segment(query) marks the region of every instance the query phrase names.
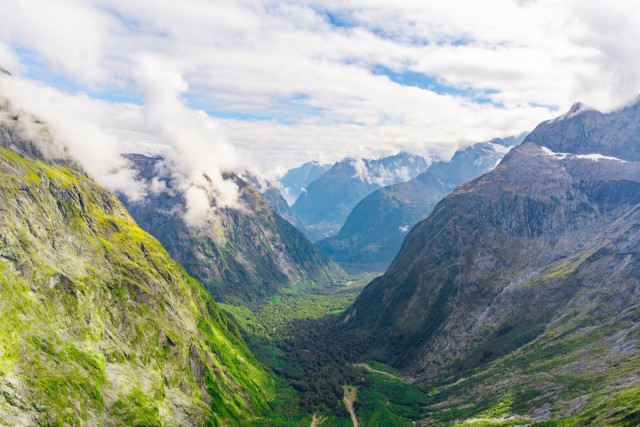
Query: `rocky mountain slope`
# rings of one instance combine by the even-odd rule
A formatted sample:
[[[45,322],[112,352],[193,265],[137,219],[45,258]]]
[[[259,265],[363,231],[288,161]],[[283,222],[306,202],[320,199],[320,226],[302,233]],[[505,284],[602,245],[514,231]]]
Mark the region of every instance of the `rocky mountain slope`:
[[[309,231],[307,224],[298,217],[288,203],[278,188],[272,186],[261,192],[261,197],[272,207],[275,212],[305,234]]]
[[[282,187],[284,196],[283,196],[290,205],[294,203],[297,198],[305,191],[306,187],[323,173],[332,167],[330,164],[324,164],[313,161],[305,163],[298,167],[288,170],[285,174],[279,181]]]
[[[171,175],[164,176],[162,169],[157,167],[163,159],[134,154],[128,156],[138,171],[141,179],[149,182],[160,176],[167,184],[167,190],[152,194],[139,201],[130,201],[123,197],[123,201],[140,226],[158,238],[171,255],[194,277],[201,281],[216,299],[232,303],[258,302],[277,294],[281,289],[297,285],[314,286],[324,286],[346,278],[342,269],[319,252],[304,235],[288,222],[275,213],[252,186],[234,174],[226,174],[226,179],[234,181],[240,190],[241,208],[216,208],[216,219],[199,226],[186,224],[181,213],[185,202],[183,194],[173,188]]]
[[[306,191],[302,193],[292,206],[293,212],[309,226],[310,232],[306,235],[313,241],[327,237],[337,232],[344,223],[352,210],[364,197],[376,190],[387,185],[410,180],[427,169],[427,162],[421,157],[403,152],[396,155],[376,160],[360,159],[346,159],[335,164],[306,187]]]
[[[638,388],[639,359],[637,318],[640,306],[639,257],[640,245],[640,164],[636,155],[640,128],[640,103],[636,102],[622,109],[605,114],[576,105],[566,116],[541,124],[491,172],[464,184],[438,204],[431,215],[412,230],[386,274],[368,285],[344,318],[344,326],[351,338],[360,339],[365,350],[362,358],[381,360],[400,368],[414,382],[439,381],[450,384],[438,406],[478,403],[478,396],[504,399],[528,392],[527,404],[517,410],[532,420],[573,417],[574,425],[581,425],[600,408],[614,418],[634,417],[628,395]],[[626,407],[616,415],[610,405]],[[438,421],[426,418],[425,425]]]
[[[74,163],[48,155],[49,147],[33,143],[19,127],[24,117],[3,114],[0,138],[0,288],[0,424],[26,426],[49,425],[244,425],[264,409],[274,385],[242,341],[237,329],[198,282],[191,278],[152,236],[140,229],[117,198],[79,172],[63,166]],[[41,127],[40,139],[48,134],[38,122],[29,125]],[[42,161],[43,155],[58,166]]]
[[[492,169],[511,147],[522,141],[523,136],[518,138],[496,139],[488,142],[476,144],[455,153],[450,162],[441,161],[433,163],[426,171],[410,181],[394,184],[375,191],[360,201],[350,214],[337,235],[316,242],[316,246],[324,253],[347,269],[358,271],[385,271],[398,252],[405,237],[411,228],[430,213],[438,202],[459,185]]]

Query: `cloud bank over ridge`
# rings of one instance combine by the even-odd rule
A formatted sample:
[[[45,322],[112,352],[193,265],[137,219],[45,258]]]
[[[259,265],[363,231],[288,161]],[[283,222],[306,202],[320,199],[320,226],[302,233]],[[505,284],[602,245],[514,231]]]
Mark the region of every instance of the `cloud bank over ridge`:
[[[0,3],[0,65],[23,79],[56,88],[60,94],[41,100],[61,99],[65,92],[88,122],[84,130],[110,153],[132,145],[155,153],[166,147],[183,150],[174,144],[177,129],[155,116],[150,78],[158,78],[170,86],[166,90],[179,102],[187,116],[209,129],[213,147],[203,158],[216,157],[215,168],[225,167],[236,159],[250,160],[268,170],[279,165],[290,167],[309,159],[331,162],[347,156],[373,157],[402,150],[446,156],[467,143],[526,131],[579,99],[600,109],[614,108],[636,95],[640,86],[640,68],[635,60],[635,40],[640,39],[640,16],[631,0],[582,2],[577,0],[492,1],[458,0],[443,2],[368,0],[294,0],[185,0],[178,3],[149,0],[7,0]],[[201,148],[202,135],[196,132],[184,141]],[[162,73],[172,74],[179,82],[162,80]],[[176,162],[184,166],[189,163],[177,153]],[[119,166],[93,164],[94,170]],[[207,112],[200,122],[192,117]]]

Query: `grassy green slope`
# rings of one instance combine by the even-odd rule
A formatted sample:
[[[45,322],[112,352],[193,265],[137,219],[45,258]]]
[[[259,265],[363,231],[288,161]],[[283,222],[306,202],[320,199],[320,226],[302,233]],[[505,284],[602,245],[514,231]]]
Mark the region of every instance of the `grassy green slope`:
[[[81,174],[24,158],[6,148],[0,148],[0,347],[0,425],[244,425],[266,407],[273,389],[272,381],[245,346],[235,326],[219,308],[200,284],[188,276],[155,239],[139,228],[116,198]]]
[[[614,227],[611,236],[623,236],[623,239],[611,238],[615,243],[607,243],[598,251],[588,251],[580,256],[559,262],[521,286],[569,286],[579,283],[583,288],[568,306],[564,314],[547,325],[543,334],[531,342],[491,362],[474,369],[464,371],[430,387],[428,400],[421,425],[480,425],[601,426],[634,426],[640,424],[640,398],[637,375],[640,370],[640,355],[636,346],[640,335],[640,310],[630,297],[637,286],[637,265],[634,261],[635,255],[612,249],[612,245],[625,245],[628,241],[632,248],[638,241],[638,210],[636,209],[618,223],[622,231]],[[491,340],[491,348],[499,348],[512,338],[507,333]]]

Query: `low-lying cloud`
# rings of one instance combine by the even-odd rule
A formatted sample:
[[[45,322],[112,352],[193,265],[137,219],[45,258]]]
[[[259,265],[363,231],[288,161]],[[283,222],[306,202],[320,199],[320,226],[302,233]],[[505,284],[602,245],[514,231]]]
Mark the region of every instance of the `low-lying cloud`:
[[[188,85],[179,72],[170,69],[170,64],[166,64],[157,58],[143,57],[139,60],[135,75],[145,100],[143,114],[146,124],[157,133],[160,151],[165,163],[171,172],[174,185],[184,193],[186,201],[185,219],[192,224],[202,222],[214,207],[238,207],[239,194],[237,185],[233,181],[224,179],[222,173],[226,171],[235,171],[239,168],[237,152],[230,142],[220,136],[215,123],[204,113],[189,109],[178,97],[188,90]]]
[[[49,87],[6,75],[0,75],[0,95],[8,100],[17,113],[28,116],[32,114],[44,124],[24,122],[24,128],[44,153],[51,153],[51,149],[58,150],[50,156],[57,157],[62,156],[60,149],[51,148],[61,144],[68,148],[68,157],[78,161],[88,174],[110,190],[122,192],[132,199],[139,199],[145,194],[145,187],[135,179],[135,172],[131,170],[129,163],[120,155],[125,146],[120,139],[109,131],[109,126],[118,123],[125,126],[131,125],[131,119],[121,105],[116,105],[91,99],[83,94],[71,95]],[[50,132],[42,133],[42,128],[49,128]]]
[[[386,164],[379,161],[360,157],[351,160],[350,164],[353,168],[355,172],[353,176],[368,184],[373,184],[382,187],[396,183],[407,181],[422,173],[431,162],[431,158],[421,159],[415,156],[410,155],[405,158],[401,157],[391,161],[387,160]]]
[[[215,124],[205,113],[192,110],[184,105],[179,96],[188,88],[181,74],[164,67],[161,61],[151,57],[140,58],[135,74],[145,101],[143,106],[107,102],[93,99],[83,94],[71,94],[15,77],[0,75],[0,95],[9,101],[13,114],[21,115],[21,129],[51,158],[68,157],[79,162],[88,175],[113,192],[121,193],[133,201],[140,200],[150,192],[156,194],[166,190],[166,182],[157,177],[147,183],[137,179],[137,173],[122,155],[131,152],[162,156],[163,162],[161,169],[169,174],[174,189],[183,193],[185,199],[184,218],[189,224],[196,225],[213,218],[217,207],[238,207],[238,188],[234,181],[223,179],[223,172],[238,170],[238,156],[235,149],[218,131]],[[29,121],[32,113],[39,122]]]

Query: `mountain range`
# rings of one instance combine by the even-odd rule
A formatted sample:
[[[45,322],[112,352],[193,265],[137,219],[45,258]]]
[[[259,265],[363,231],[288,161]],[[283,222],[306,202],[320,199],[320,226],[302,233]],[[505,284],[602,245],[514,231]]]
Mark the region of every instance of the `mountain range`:
[[[359,201],[374,191],[384,186],[399,182],[406,181],[425,171],[428,165],[425,159],[416,155],[402,152],[396,155],[374,160],[349,158],[336,163],[309,184],[291,207],[293,211],[308,227],[307,235],[313,242],[331,235],[339,230],[346,220],[349,214]]]
[[[301,232],[275,212],[272,208],[249,183],[233,173],[226,174],[224,178],[235,183],[240,190],[241,208],[216,207],[215,220],[202,225],[191,225],[184,221],[181,210],[185,204],[184,195],[179,191],[174,191],[174,181],[170,175],[163,175],[162,158],[133,154],[126,156],[138,172],[138,178],[146,182],[161,178],[166,184],[167,191],[151,194],[140,200],[132,201],[122,196],[123,201],[140,226],[159,239],[167,250],[189,273],[202,282],[212,295],[218,300],[230,303],[255,303],[266,300],[284,288],[301,285],[307,287],[324,286],[344,280],[346,276],[342,269],[318,251]]]
[[[411,180],[390,185],[375,191],[360,201],[349,215],[345,223],[336,235],[316,242],[316,246],[324,253],[350,271],[385,271],[398,252],[404,238],[411,228],[430,213],[439,201],[461,184],[491,170],[511,147],[522,141],[523,136],[492,140],[488,142],[478,143],[456,152],[450,161],[438,161],[430,165],[426,171]]]
[[[358,416],[368,425],[465,426],[637,426],[640,416],[640,99],[607,114],[577,103],[564,115],[539,124],[522,142],[516,138],[476,144],[456,153],[451,161],[426,165],[426,160],[404,153],[377,161],[347,159],[324,171],[312,164],[298,183],[320,174],[303,188],[296,211],[274,187],[259,193],[255,179],[229,171],[222,178],[239,189],[238,206],[217,206],[214,196],[209,200],[212,217],[197,223],[187,221],[183,211],[188,201],[167,159],[139,154],[125,155],[138,176],[152,191],[141,199],[118,198],[93,181],[42,121],[0,99],[0,344],[0,425],[201,425],[242,426],[359,424]],[[323,254],[292,223],[304,228],[307,219],[312,233],[337,225],[349,204],[355,205],[337,236],[318,242],[318,246],[348,266],[384,266],[403,242],[386,272],[359,291],[366,276],[354,280]],[[223,311],[213,297],[222,301],[234,318]]]
[[[520,399],[519,413],[529,420],[565,419],[548,425],[636,425],[638,417],[629,398],[638,392],[640,287],[640,144],[640,102],[606,114],[576,103],[567,114],[540,124],[489,173],[465,183],[439,203],[428,218],[415,225],[386,273],[365,288],[342,320],[348,337],[361,341],[364,360],[380,360],[398,368],[413,382],[449,384],[435,391],[439,395],[438,408],[460,408],[478,404],[478,397],[505,402]],[[421,425],[437,424],[436,420],[426,418]]]

